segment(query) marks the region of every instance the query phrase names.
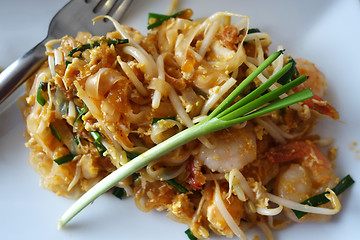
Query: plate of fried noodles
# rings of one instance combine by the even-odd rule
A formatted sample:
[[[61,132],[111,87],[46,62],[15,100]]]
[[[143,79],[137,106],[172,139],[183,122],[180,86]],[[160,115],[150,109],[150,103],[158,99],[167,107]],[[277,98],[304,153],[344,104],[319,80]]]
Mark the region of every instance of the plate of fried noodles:
[[[280,239],[322,239],[357,238],[360,190],[360,129],[358,60],[360,31],[357,25],[360,20],[360,3],[355,0],[305,1],[291,2],[280,0],[271,1],[201,0],[155,1],[135,0],[120,21],[107,16],[98,16],[93,23],[104,20],[115,28],[101,37],[81,30],[76,36],[66,36],[46,42],[46,61],[33,76],[0,106],[0,173],[1,179],[0,230],[5,239],[39,238],[64,239]],[[5,68],[45,37],[50,18],[68,1],[31,1],[9,2],[0,9],[0,67]]]

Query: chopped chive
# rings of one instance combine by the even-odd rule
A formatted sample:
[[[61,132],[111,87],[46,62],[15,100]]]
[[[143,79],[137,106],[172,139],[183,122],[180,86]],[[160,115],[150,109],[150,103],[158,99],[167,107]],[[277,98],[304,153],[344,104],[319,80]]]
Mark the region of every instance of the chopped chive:
[[[152,125],[156,123],[160,120],[168,120],[166,119],[176,120],[176,117],[174,116],[169,116],[171,117],[157,118],[153,118],[152,121]]]
[[[185,193],[190,192],[187,189],[175,181],[174,179],[172,179],[164,181],[166,182],[170,185],[177,189],[178,190],[183,193]]]
[[[187,229],[185,232],[185,233],[188,237],[190,240],[197,240],[197,239],[193,234],[190,229]]]
[[[317,195],[313,196],[302,202],[300,203],[302,204],[311,206],[316,207],[324,204],[329,202],[330,200],[324,196],[330,192],[325,192]],[[339,195],[352,185],[354,182],[350,175],[346,175],[332,190],[336,195]],[[298,219],[299,219],[306,215],[308,213],[296,210],[292,210]]]
[[[98,41],[94,41],[96,42],[81,45],[81,46],[73,48],[68,54],[67,56],[72,57],[74,53],[78,52],[78,51],[82,52],[88,49],[92,49],[92,48],[100,46],[102,44]],[[114,45],[127,43],[130,41],[127,39],[109,39],[108,41],[107,39],[107,44],[110,45]]]
[[[107,150],[103,144],[99,142],[93,142],[93,144],[97,150],[101,157],[102,155],[102,157],[105,155],[103,155],[106,150]]]
[[[99,142],[101,139],[101,134],[99,132],[95,131],[90,131],[90,133],[96,142]]]
[[[124,188],[116,187],[115,186],[112,192],[113,195],[122,200],[123,199],[126,197],[126,192]]]
[[[80,144],[80,140],[78,136],[79,135],[75,135],[74,137],[74,141],[76,145],[79,145]]]
[[[249,34],[256,33],[262,32],[257,28],[252,28],[248,29],[247,33]]]
[[[108,45],[115,45],[120,44],[129,43],[129,40],[127,39],[109,39],[107,42]]]
[[[133,176],[133,181],[134,181],[140,177],[140,173],[135,173],[131,176]]]
[[[65,155],[56,159],[54,159],[54,163],[55,162],[59,165],[61,165],[70,161],[76,156],[74,155],[70,153],[71,154]]]
[[[136,158],[136,157],[140,155],[137,153],[125,151],[126,153],[127,158],[131,160],[132,159]]]
[[[295,76],[296,79],[299,75],[299,73],[296,67],[296,63],[294,59],[292,58],[291,57],[287,64],[291,64],[291,68],[280,78],[278,79],[280,80],[276,81],[282,85],[284,85],[290,82]]]
[[[72,63],[71,61],[65,60],[65,67],[66,69],[68,65]]]
[[[101,143],[101,138],[102,138],[100,133],[96,131],[90,131],[90,133],[94,139],[95,141],[94,140],[93,144],[96,148],[100,155],[101,156],[103,157],[105,155],[103,155],[106,150],[107,150],[105,146]]]
[[[81,118],[88,110],[88,109],[85,103],[84,102],[84,106],[85,107],[81,108],[77,106],[76,107],[77,112],[78,110],[78,115],[75,120],[74,123],[75,124],[80,118],[81,120]]]
[[[44,106],[46,102],[46,100],[44,98],[43,94],[43,90],[46,85],[46,83],[44,82],[40,82],[37,92],[37,97],[36,99],[38,103],[42,106]]]
[[[51,131],[53,136],[60,142],[62,141],[62,138],[59,132],[50,124],[49,127]]]
[[[148,25],[147,30],[151,29],[161,25],[163,22],[171,18],[175,18],[183,13],[184,10],[183,10],[171,15],[166,15],[151,13],[149,13],[149,15],[148,19],[154,18],[158,20],[155,23]]]
[[[92,44],[85,44],[78,47],[73,48],[69,53],[68,56],[71,57],[73,56],[73,54],[79,51],[82,52],[88,49],[91,49],[95,47],[100,46],[100,43],[99,42],[95,42]]]
[[[97,41],[96,41],[92,43],[82,45],[78,47],[73,48],[68,54],[67,56],[72,57],[73,57],[74,53],[78,52],[78,51],[82,52],[88,49],[93,49],[91,48],[97,47],[101,45],[101,43]],[[114,45],[127,43],[130,41],[127,39],[109,39],[108,41],[107,39],[107,44],[110,45]],[[72,63],[71,61],[66,60],[65,63],[65,64],[66,69],[68,65]]]

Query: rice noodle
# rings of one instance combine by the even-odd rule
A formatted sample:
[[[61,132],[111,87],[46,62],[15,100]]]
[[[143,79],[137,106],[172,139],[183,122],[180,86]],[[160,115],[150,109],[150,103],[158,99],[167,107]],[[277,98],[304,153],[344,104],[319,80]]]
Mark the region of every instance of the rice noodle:
[[[113,151],[110,151],[111,155],[116,161],[123,162],[127,162],[127,158],[123,158],[127,156],[126,155],[122,149],[123,147],[126,151],[133,152],[134,149],[130,148],[127,148],[125,144],[118,143],[102,121],[102,115],[100,111],[90,98],[82,88],[78,82],[74,82],[74,84],[78,92],[78,96],[82,99],[87,106],[92,115],[98,120],[103,129],[111,140],[113,145],[114,146]],[[108,146],[107,149],[113,149]]]
[[[219,20],[214,23],[213,23],[205,35],[201,45],[200,47],[199,54],[202,57],[204,57],[206,53],[206,52],[214,38],[214,37],[218,30],[220,26],[220,22]]]
[[[63,53],[60,50],[56,49],[54,51],[54,63],[55,67],[57,65],[63,65],[64,63]]]
[[[200,25],[198,25],[189,30],[189,32],[187,33],[185,38],[182,38],[185,36],[181,34],[180,34],[177,40],[175,47],[175,58],[177,62],[180,66],[183,66],[191,43],[198,32],[200,28]],[[182,36],[184,36],[183,37],[179,37]]]

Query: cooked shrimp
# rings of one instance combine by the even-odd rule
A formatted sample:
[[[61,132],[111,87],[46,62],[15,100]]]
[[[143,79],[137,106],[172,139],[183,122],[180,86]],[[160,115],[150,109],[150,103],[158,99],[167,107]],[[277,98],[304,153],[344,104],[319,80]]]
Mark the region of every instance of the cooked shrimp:
[[[296,66],[297,70],[298,70],[300,75],[304,75],[308,77],[307,81],[306,81],[297,88],[302,88],[300,89],[310,88],[314,94],[320,97],[321,97],[325,94],[327,87],[327,82],[323,73],[316,67],[314,63],[308,61],[300,58],[296,59],[295,58]]]
[[[326,100],[322,99],[322,97],[325,93],[327,88],[327,83],[324,74],[312,63],[306,60],[300,58],[295,60],[296,62],[296,66],[298,70],[300,75],[306,75],[309,79],[294,89],[294,91],[300,91],[309,87],[315,96],[302,102],[310,108],[323,115],[326,115],[336,120],[339,119],[339,115],[335,108],[329,104]]]
[[[303,101],[303,104],[308,106],[310,109],[314,110],[319,113],[330,117],[333,119],[338,120],[339,118],[339,114],[336,109],[332,106],[325,100],[315,95],[314,97]]]
[[[205,146],[201,146],[199,156],[200,161],[202,161],[207,167],[213,171],[224,172],[229,172],[233,169],[242,169],[243,167],[256,159],[256,138],[252,127],[249,123],[245,128],[239,129],[233,128],[215,133],[210,139],[211,143],[217,147],[215,148],[208,148]]]
[[[274,189],[275,194],[281,197],[297,202],[301,202],[314,195],[324,192],[327,187],[333,187],[335,182],[335,175],[328,159],[314,144],[308,141],[295,141],[270,149],[267,155],[270,161],[282,164],[282,170],[276,179]],[[292,211],[286,211],[287,215],[293,220],[297,221],[297,218],[293,215]],[[305,220],[313,220],[314,216],[309,215]],[[318,215],[316,220],[319,220]]]

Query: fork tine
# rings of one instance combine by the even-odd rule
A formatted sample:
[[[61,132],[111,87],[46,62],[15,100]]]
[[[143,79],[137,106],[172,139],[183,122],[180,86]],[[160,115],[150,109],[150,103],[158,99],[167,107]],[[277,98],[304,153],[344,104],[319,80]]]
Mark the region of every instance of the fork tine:
[[[102,0],[85,0],[85,3],[88,4],[93,8],[97,6]]]
[[[96,14],[103,15],[107,15],[109,12],[114,6],[117,0],[101,0],[98,5],[97,4],[93,10],[93,12]]]
[[[114,6],[110,11],[108,14],[109,15],[113,17],[114,19],[119,20],[123,16],[125,12],[130,6],[132,2],[132,0],[117,0],[117,2]]]

